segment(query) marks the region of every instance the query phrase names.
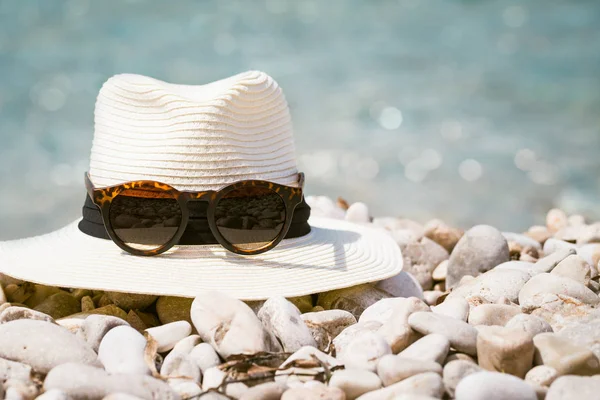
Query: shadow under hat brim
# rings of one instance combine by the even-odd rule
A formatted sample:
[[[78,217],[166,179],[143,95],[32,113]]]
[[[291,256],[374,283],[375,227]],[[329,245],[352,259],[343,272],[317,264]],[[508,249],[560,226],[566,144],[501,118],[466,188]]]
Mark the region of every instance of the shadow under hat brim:
[[[262,254],[251,256],[242,256],[229,252],[219,245],[180,246],[166,254],[152,257],[137,257],[124,252],[111,241],[92,237],[82,233],[77,226],[78,220],[55,232],[26,239],[0,242],[0,272],[18,279],[53,286],[188,297],[194,297],[200,290],[217,290],[243,300],[261,300],[273,296],[291,297],[322,292],[385,279],[397,275],[402,269],[402,256],[399,248],[390,236],[382,230],[333,219],[312,217],[309,221],[312,228],[310,233],[301,237],[284,240],[274,249]]]

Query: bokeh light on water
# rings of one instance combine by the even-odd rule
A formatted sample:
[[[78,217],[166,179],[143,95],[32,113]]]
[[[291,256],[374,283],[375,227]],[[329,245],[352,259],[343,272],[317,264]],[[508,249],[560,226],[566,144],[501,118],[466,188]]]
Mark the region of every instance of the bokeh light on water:
[[[465,227],[475,223],[491,223],[503,229],[518,230],[543,219],[544,211],[554,206],[600,218],[600,3],[593,1],[534,0],[524,1],[429,0],[333,1],[159,1],[0,0],[0,234],[0,239],[36,234],[57,228],[77,217],[84,198],[83,173],[87,166],[92,136],[94,99],[102,83],[112,74],[124,72],[141,73],[172,82],[201,84],[249,69],[261,69],[272,75],[283,87],[292,110],[300,168],[307,172],[307,192],[367,202],[376,215],[401,215],[423,220],[436,216]]]

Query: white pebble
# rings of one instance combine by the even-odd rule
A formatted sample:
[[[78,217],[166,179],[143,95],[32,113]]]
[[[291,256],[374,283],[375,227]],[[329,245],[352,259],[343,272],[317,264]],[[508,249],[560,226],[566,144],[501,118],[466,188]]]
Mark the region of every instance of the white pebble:
[[[537,400],[537,396],[535,390],[528,384],[524,381],[514,376],[497,372],[479,372],[469,375],[460,381],[456,388],[455,396],[456,400]]]
[[[146,329],[146,332],[156,340],[158,344],[158,352],[165,352],[173,349],[176,343],[190,335],[192,328],[189,322],[185,321],[176,321],[168,324]]]
[[[370,218],[368,206],[361,202],[357,202],[350,205],[346,211],[345,220],[352,222],[359,223],[366,223],[370,222]]]
[[[98,352],[98,359],[103,365],[106,371],[110,373],[126,373],[150,375],[150,370],[144,359],[144,352],[147,342],[143,335],[129,326],[117,326],[106,333],[101,341]]]
[[[208,369],[222,364],[219,356],[211,345],[207,343],[200,343],[193,348],[189,354],[190,358],[194,360],[202,372],[203,373]]]

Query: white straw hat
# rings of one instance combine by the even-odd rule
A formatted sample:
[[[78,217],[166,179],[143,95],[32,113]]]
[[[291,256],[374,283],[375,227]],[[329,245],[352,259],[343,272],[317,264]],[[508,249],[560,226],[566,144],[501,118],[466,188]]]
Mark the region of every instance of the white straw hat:
[[[94,186],[101,187],[139,180],[153,180],[168,184],[179,190],[216,190],[240,180],[259,179],[296,187],[298,176],[290,114],[284,95],[275,81],[265,73],[251,71],[205,85],[177,85],[138,75],[117,75],[106,81],[98,95],[95,112],[95,128],[89,173]],[[309,218],[310,232],[302,236],[284,240],[272,250],[253,256],[236,255],[219,245],[178,245],[175,251],[151,257],[134,256],[122,250],[113,241],[84,234],[79,226],[80,219],[55,232],[33,238],[0,242],[0,272],[19,279],[55,286],[191,297],[202,289],[215,289],[245,300],[263,299],[275,295],[290,297],[320,292],[384,279],[398,274],[402,267],[402,257],[398,246],[384,231],[328,218]]]

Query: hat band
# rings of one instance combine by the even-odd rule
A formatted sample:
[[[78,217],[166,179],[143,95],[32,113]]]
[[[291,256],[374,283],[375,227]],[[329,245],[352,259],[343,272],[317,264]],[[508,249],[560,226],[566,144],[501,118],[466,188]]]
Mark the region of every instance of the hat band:
[[[197,245],[220,244],[212,233],[208,223],[206,210],[208,206],[203,202],[190,203],[190,216],[186,229],[178,243],[181,245]],[[106,230],[100,209],[92,201],[87,195],[82,210],[83,219],[78,224],[79,230],[83,233],[93,237],[110,240],[110,238]],[[310,208],[303,198],[301,202],[296,207],[292,218],[292,222],[285,238],[294,238],[303,236],[308,234],[311,230],[308,220],[310,216]]]

